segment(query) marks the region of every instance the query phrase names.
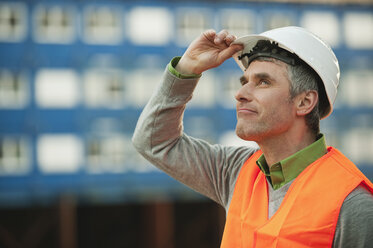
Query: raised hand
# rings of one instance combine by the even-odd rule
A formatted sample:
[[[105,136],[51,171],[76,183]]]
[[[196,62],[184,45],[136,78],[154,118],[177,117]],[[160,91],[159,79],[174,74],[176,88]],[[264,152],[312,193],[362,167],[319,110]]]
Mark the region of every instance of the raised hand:
[[[220,65],[226,60],[230,58],[235,53],[243,49],[242,45],[236,44],[232,45],[232,43],[236,38],[234,35],[230,34],[225,30],[223,30],[218,33],[215,32],[215,30],[207,30],[191,43],[185,52],[177,65],[175,69],[179,72],[183,74],[199,74],[209,69],[216,67]]]

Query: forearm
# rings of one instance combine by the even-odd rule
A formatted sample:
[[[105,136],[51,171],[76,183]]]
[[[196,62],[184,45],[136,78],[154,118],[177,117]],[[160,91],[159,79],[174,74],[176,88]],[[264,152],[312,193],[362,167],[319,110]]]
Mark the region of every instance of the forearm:
[[[181,79],[166,70],[161,84],[144,109],[138,121],[133,137],[133,143],[135,147],[147,160],[179,181],[216,201],[221,202],[216,192],[216,171],[210,171],[215,169],[216,156],[219,155],[218,146],[212,146],[206,142],[189,137],[183,133],[183,115],[186,104],[191,98],[194,89],[199,79]]]
[[[161,83],[143,110],[139,118],[133,137],[133,143],[137,150],[146,157],[160,150],[174,142],[182,135],[183,128],[182,123],[183,113],[187,102],[191,99],[193,91],[198,82],[199,78],[185,79],[180,79],[170,73],[168,69],[166,69]]]

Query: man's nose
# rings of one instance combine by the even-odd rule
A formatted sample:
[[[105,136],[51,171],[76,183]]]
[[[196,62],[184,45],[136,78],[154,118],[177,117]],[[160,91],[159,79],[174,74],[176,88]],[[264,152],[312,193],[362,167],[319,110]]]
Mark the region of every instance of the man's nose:
[[[248,84],[245,84],[237,91],[235,95],[235,99],[240,102],[247,101],[252,101],[253,97],[252,94],[252,89],[250,88]]]

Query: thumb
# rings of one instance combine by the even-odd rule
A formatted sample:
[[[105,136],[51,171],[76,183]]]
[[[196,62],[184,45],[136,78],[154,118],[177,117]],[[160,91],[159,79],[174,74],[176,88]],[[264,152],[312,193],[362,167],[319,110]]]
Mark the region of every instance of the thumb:
[[[220,63],[222,63],[226,60],[230,58],[237,52],[242,50],[243,48],[243,46],[239,44],[233,44],[235,45],[231,45],[227,48],[220,52],[218,59]]]

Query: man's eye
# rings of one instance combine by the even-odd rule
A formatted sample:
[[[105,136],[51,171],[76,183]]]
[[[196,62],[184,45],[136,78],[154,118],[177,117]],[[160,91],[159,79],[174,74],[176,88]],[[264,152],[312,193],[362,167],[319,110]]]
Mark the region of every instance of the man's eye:
[[[270,85],[270,83],[269,82],[265,80],[262,80],[258,83],[261,85]]]
[[[244,85],[248,82],[245,80],[240,80],[241,87],[242,86]]]

